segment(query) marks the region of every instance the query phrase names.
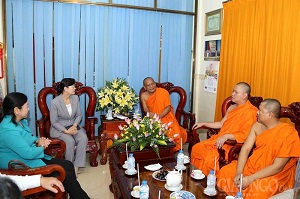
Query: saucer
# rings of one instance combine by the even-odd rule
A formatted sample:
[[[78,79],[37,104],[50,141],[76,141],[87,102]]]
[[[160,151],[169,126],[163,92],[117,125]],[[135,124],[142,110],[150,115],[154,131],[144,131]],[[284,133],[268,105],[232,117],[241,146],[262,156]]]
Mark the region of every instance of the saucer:
[[[161,167],[162,169],[162,164],[161,166],[158,162],[157,164],[153,164],[146,166],[143,167],[146,169],[152,171],[156,171],[160,169]]]
[[[140,198],[140,195],[139,194],[135,194],[135,191],[131,191],[131,196],[135,198]]]
[[[204,177],[206,176],[202,173],[200,177],[194,177],[196,176],[192,173],[189,175],[194,179],[198,180],[206,178]]]
[[[214,194],[210,194],[206,192],[206,187],[204,190],[204,194],[208,195],[209,196],[213,196],[217,195],[217,192],[216,189]]]
[[[178,169],[176,164],[175,169],[178,170],[186,170],[186,166],[185,165],[183,169]]]
[[[183,186],[181,183],[179,187],[174,187],[176,188],[170,187],[169,187],[166,183],[164,187],[169,191],[173,191],[171,192],[176,191],[180,191],[183,187]]]
[[[137,174],[137,170],[136,169],[134,173],[128,173],[128,170],[125,170],[125,174],[129,175],[133,175]]]

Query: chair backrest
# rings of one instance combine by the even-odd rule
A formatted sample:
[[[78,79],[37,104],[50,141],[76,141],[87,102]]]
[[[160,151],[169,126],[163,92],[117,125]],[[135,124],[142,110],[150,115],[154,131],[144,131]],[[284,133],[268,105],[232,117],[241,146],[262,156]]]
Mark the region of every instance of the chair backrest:
[[[222,106],[222,117],[224,117],[226,113],[226,112],[230,105],[235,104],[232,102],[232,98],[231,96],[227,98],[223,101]],[[255,96],[251,96],[250,95],[249,100],[251,103],[253,105],[258,108],[260,104],[263,100],[263,98],[261,97]]]
[[[156,83],[156,87],[164,88],[166,90],[171,94],[172,93],[176,93],[178,94],[180,99],[179,100],[178,104],[175,108],[174,106],[175,113],[175,116],[179,124],[181,123],[181,113],[183,110],[187,100],[187,96],[185,91],[182,87],[176,86],[174,86],[174,84],[169,82],[166,82],[162,83]],[[143,86],[140,90],[139,95],[139,99],[141,99],[141,94],[145,92],[146,91]],[[140,106],[142,113],[143,117],[146,114],[143,108],[141,103],[140,102]]]
[[[40,135],[46,137],[50,137],[49,133],[50,129],[50,113],[46,98],[47,98],[48,95],[53,95],[53,98],[57,96],[58,94],[57,90],[56,88],[60,85],[60,81],[52,84],[52,87],[46,87],[40,90],[38,94],[38,98],[37,99],[39,108],[41,112],[43,120],[47,121],[46,122],[46,131],[44,131],[45,135]],[[94,116],[97,101],[97,97],[95,92],[94,89],[88,86],[83,86],[82,82],[76,82],[75,85],[75,95],[79,96],[83,94],[87,94],[88,98],[89,98],[88,105],[85,111],[81,111],[85,113],[85,130],[90,133],[91,128],[89,124],[88,123],[88,118]]]
[[[297,164],[295,179],[294,188],[294,199],[299,199],[300,197],[300,159],[299,157]]]

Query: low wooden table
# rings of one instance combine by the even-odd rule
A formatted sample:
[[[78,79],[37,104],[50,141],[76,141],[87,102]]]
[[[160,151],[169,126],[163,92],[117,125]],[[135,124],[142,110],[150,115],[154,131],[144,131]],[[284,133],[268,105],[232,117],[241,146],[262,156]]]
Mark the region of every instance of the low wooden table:
[[[112,120],[107,120],[105,116],[106,115],[101,115],[101,124],[98,128],[98,132],[100,148],[98,152],[101,156],[100,163],[101,165],[105,165],[107,162],[107,142],[108,140],[113,138],[115,133],[116,134],[119,135],[120,133],[120,131],[118,127],[119,125],[123,125],[122,126],[126,124],[124,120],[122,120],[115,118]]]
[[[114,194],[114,198],[121,199],[132,199],[131,192],[134,186],[138,185],[138,179],[137,175],[129,176],[125,174],[125,169],[123,169],[120,160],[117,149],[111,148],[109,155],[109,163],[111,175],[111,183],[109,187]],[[192,164],[187,164],[187,169],[183,173],[183,178],[182,182],[183,188],[182,190],[190,191],[195,195],[197,199],[207,199],[211,198],[218,199],[224,199],[226,195],[222,190],[217,187],[218,195],[211,197],[204,194],[203,191],[206,186],[206,178],[199,180],[195,180],[190,177],[191,170],[196,169]],[[136,162],[140,164],[140,180],[147,180],[150,191],[150,199],[157,199],[158,197],[159,190],[161,190],[161,199],[169,199],[171,192],[164,188],[166,182],[155,180],[152,176],[152,171],[146,171],[142,165],[137,160]],[[149,162],[149,164],[158,163],[162,164],[167,170],[173,170],[175,166],[174,160],[171,160],[164,162],[158,160],[155,162]]]

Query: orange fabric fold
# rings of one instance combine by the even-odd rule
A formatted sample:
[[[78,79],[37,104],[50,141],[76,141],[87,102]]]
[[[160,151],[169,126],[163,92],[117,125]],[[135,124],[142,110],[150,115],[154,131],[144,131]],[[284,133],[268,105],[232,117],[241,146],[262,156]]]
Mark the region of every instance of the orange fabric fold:
[[[173,111],[173,109],[170,98],[169,92],[162,88],[156,88],[156,90],[146,101],[147,106],[150,111],[159,115],[166,107],[170,106],[171,108],[170,112],[162,118],[161,119],[162,123],[166,123],[167,125],[170,121],[171,122],[173,123],[169,126],[170,130],[167,136],[170,138],[174,139],[176,146],[174,149],[175,151],[180,149],[181,148],[180,143],[182,137],[182,143],[185,143],[187,139],[187,133],[185,129],[179,125],[178,121],[177,121]]]
[[[289,189],[293,188],[297,160],[300,155],[300,141],[297,132],[293,126],[285,123],[281,123],[275,127],[264,132],[257,136],[256,141],[256,147],[253,152],[253,153],[248,159],[243,172],[243,176],[249,176],[266,167],[272,164],[276,157],[292,157],[285,166],[282,171],[272,176],[257,180],[251,183],[246,189],[242,191],[244,199],[250,198],[253,199],[264,199]],[[218,186],[229,195],[235,195],[239,189],[234,185],[233,181],[236,171],[237,161],[235,161],[225,166],[218,172]]]
[[[219,154],[216,146],[216,142],[219,137],[226,134],[233,134],[238,143],[242,143],[245,141],[250,131],[251,126],[256,122],[257,118],[257,108],[247,101],[247,103],[236,108],[228,112],[228,118],[224,123],[218,134],[213,136],[209,139],[201,142],[193,146],[191,156],[191,162],[198,168],[203,171],[204,175],[208,175],[210,170],[213,170],[214,168],[215,157],[217,157],[216,168],[216,172],[220,171],[219,170],[219,162],[218,164]],[[221,148],[225,150],[226,160],[228,160],[228,152],[233,147],[225,144]]]

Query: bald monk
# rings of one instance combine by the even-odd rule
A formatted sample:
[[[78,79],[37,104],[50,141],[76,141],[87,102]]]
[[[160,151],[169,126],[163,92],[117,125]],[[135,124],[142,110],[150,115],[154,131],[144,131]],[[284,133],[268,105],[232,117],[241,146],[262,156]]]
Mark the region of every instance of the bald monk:
[[[217,135],[213,135],[210,139],[200,142],[193,146],[191,154],[191,161],[198,169],[202,170],[205,175],[208,175],[210,170],[214,170],[215,159],[216,157],[216,172],[220,171],[219,170],[219,156],[218,149],[223,148],[225,151],[225,159],[228,160],[228,152],[232,146],[223,143],[228,140],[235,140],[239,143],[243,143],[246,139],[250,130],[251,126],[256,122],[257,118],[257,108],[251,104],[248,100],[251,90],[250,86],[244,82],[240,82],[234,87],[232,95],[232,100],[235,104],[231,105],[227,110],[225,115],[220,122],[196,123],[192,128],[196,128],[204,126],[210,128],[221,129]]]
[[[252,127],[248,137],[242,147],[240,152],[238,161],[235,161],[225,166],[219,171],[217,185],[229,195],[235,195],[239,189],[240,183],[240,177],[243,173],[242,184],[243,199],[264,199],[284,191],[293,187],[297,160],[300,155],[300,143],[298,134],[294,127],[288,124],[279,122],[279,120],[281,105],[276,99],[266,99],[259,105],[258,120]],[[256,147],[252,155],[248,158],[250,152],[255,143]]]
[[[173,150],[176,151],[180,149],[181,148],[180,144],[182,138],[182,143],[185,143],[187,139],[187,133],[185,129],[180,126],[174,114],[173,109],[170,98],[169,92],[162,88],[157,88],[156,86],[156,82],[150,77],[148,77],[143,80],[143,85],[146,92],[142,93],[141,96],[141,101],[143,108],[145,112],[149,113],[149,116],[152,117],[156,114],[161,118],[162,123],[167,123],[171,122],[173,123],[169,126],[170,130],[167,135],[168,137],[173,139],[173,140],[176,145]]]

